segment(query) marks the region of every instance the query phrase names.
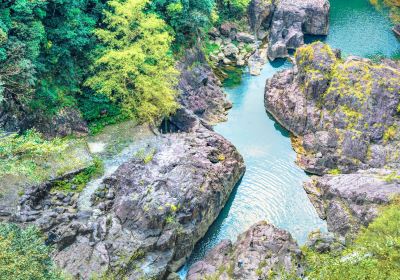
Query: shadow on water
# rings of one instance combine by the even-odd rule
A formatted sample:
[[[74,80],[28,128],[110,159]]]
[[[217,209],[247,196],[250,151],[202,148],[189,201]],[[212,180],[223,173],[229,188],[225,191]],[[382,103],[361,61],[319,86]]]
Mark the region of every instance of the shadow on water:
[[[194,247],[194,251],[199,252],[199,254],[195,255],[192,254],[186,263],[180,270],[187,272],[191,265],[202,258],[202,256],[218,242],[222,240],[217,240],[217,239],[222,227],[225,220],[228,216],[233,202],[237,194],[238,188],[242,181],[243,177],[242,177],[235,186],[232,191],[230,196],[225,205],[219,214],[217,218],[209,228],[207,232],[204,237],[199,240]]]

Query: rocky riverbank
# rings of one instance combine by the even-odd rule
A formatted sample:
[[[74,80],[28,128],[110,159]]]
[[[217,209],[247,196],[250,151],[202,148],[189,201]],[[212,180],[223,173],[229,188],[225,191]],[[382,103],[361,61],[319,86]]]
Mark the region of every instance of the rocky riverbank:
[[[206,63],[203,55],[198,50],[189,50],[179,65],[181,76],[179,84],[181,109],[169,121],[172,133],[154,135],[154,141],[149,141],[149,145],[132,155],[114,172],[103,180],[92,196],[90,209],[79,209],[80,192],[73,183],[75,173],[70,175],[27,188],[19,200],[18,207],[3,219],[25,225],[37,225],[46,236],[46,242],[56,247],[53,258],[59,267],[76,278],[88,279],[93,276],[99,276],[135,279],[164,279],[182,265],[190,254],[195,244],[206,232],[224,206],[233,188],[243,175],[245,168],[243,159],[234,146],[210,128],[210,124],[224,120],[227,109],[231,107],[220,87],[219,81]]]
[[[399,119],[398,111],[400,100],[400,65],[396,61],[384,60],[378,63],[367,59],[352,56],[342,59],[339,50],[333,50],[325,44],[319,42],[299,48],[296,53],[294,67],[279,73],[267,81],[265,91],[265,108],[280,123],[293,134],[293,145],[298,154],[297,163],[308,172],[324,176],[320,177],[314,176],[310,182],[306,182],[304,186],[320,217],[327,220],[329,230],[342,236],[351,237],[363,226],[367,226],[377,215],[379,207],[387,204],[400,193],[398,181],[399,159],[397,151],[399,147]],[[323,175],[329,173],[333,175]]]
[[[247,280],[270,279],[282,279],[283,276],[300,277],[304,276],[304,262],[303,255],[297,244],[288,232],[277,228],[266,222],[259,222],[238,237],[238,240],[233,244],[228,240],[223,241],[207,254],[203,260],[193,264],[188,274],[187,280],[200,280],[208,277],[214,279],[228,279]]]
[[[292,51],[304,44],[304,35],[327,35],[329,28],[329,15],[330,5],[328,0],[309,0],[305,1],[291,0],[278,1],[270,0],[252,0],[249,5],[246,21],[250,24],[248,25],[239,24],[232,22],[225,22],[218,27],[220,28],[214,28],[209,31],[209,39],[208,46],[211,50],[209,57],[212,62],[218,65],[228,65],[243,66],[248,65],[250,74],[255,75],[259,75],[263,65],[270,59],[285,58],[289,56],[289,51]]]

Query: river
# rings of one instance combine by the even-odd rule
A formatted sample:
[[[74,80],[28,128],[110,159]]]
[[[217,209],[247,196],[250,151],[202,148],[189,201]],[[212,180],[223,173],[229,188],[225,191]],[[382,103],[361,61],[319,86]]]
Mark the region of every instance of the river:
[[[309,177],[294,163],[296,155],[291,146],[288,133],[266,114],[263,101],[265,81],[278,71],[291,66],[288,62],[281,60],[266,64],[260,76],[251,76],[246,71],[243,75],[240,85],[225,90],[234,107],[229,111],[228,121],[217,125],[215,130],[233,143],[244,157],[247,170],[243,178],[233,191],[228,202],[203,239],[198,242],[190,258],[183,268],[178,272],[183,280],[191,264],[200,259],[213,247],[223,239],[235,240],[239,234],[243,232],[256,222],[266,220],[281,228],[288,230],[300,245],[305,243],[308,233],[317,229],[326,230],[326,225],[324,221],[320,220],[302,187],[302,182]],[[391,30],[391,24],[384,9],[376,9],[366,0],[331,0],[330,27],[329,35],[325,37],[307,37],[306,41],[322,40],[335,48],[341,49],[343,55],[355,55],[367,57],[372,57],[377,55],[392,56],[399,55],[400,45]]]

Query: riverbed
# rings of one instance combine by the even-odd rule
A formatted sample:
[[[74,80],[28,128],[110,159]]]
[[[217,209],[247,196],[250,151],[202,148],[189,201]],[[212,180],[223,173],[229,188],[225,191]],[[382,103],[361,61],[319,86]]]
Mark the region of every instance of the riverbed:
[[[292,66],[282,59],[266,65],[259,76],[251,76],[245,71],[242,77],[240,85],[224,89],[233,104],[228,116],[228,121],[217,125],[215,130],[233,143],[244,157],[247,170],[243,178],[233,191],[228,202],[203,239],[198,242],[188,262],[179,272],[183,280],[190,265],[202,258],[208,251],[222,240],[227,239],[235,240],[239,234],[243,232],[256,222],[266,220],[280,228],[288,230],[299,244],[304,244],[310,231],[319,229],[326,232],[326,224],[318,216],[302,187],[302,182],[309,178],[294,162],[296,155],[291,146],[289,133],[266,114],[263,101],[265,81],[278,71]],[[388,56],[386,57],[399,56],[400,44],[391,30],[391,23],[387,15],[387,10],[374,7],[366,0],[331,0],[330,27],[329,35],[325,37],[306,37],[307,42],[321,40],[329,44],[334,48],[341,48],[343,56],[354,55],[366,57]]]

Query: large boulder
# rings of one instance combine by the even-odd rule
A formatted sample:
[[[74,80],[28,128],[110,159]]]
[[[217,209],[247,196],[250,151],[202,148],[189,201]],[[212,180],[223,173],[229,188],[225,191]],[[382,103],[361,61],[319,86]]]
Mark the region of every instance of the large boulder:
[[[206,232],[224,206],[232,190],[243,174],[245,169],[243,159],[232,144],[214,132],[200,125],[191,133],[176,133],[159,136],[130,160],[122,165],[110,176],[105,178],[93,196],[91,210],[81,209],[77,203],[80,195],[77,191],[59,191],[57,185],[48,184],[33,188],[25,193],[20,200],[20,212],[11,218],[14,222],[35,224],[42,230],[47,238],[47,243],[55,245],[54,259],[58,266],[76,278],[85,279],[102,275],[119,279],[163,279],[182,265],[190,254],[195,244]]]
[[[329,26],[329,15],[330,5],[328,0],[282,0],[276,2],[276,7],[273,14],[269,35],[269,42],[268,57],[272,60],[282,57],[288,57],[288,50],[293,50],[304,44],[304,35],[327,35]]]
[[[310,199],[321,218],[327,220],[328,230],[339,235],[349,237],[353,236],[362,226],[367,226],[377,215],[381,206],[386,205],[396,196],[400,195],[399,175],[395,172],[387,170],[370,169],[366,171],[360,171],[356,173],[337,175],[325,175],[322,177],[313,176],[311,180],[305,183],[304,187]]]
[[[209,252],[204,259],[192,265],[188,273],[187,280],[199,280],[208,278],[225,280],[229,279],[242,280],[275,279],[281,279],[283,273],[302,277],[304,269],[303,255],[297,244],[288,232],[277,228],[266,222],[259,222],[238,237],[238,240],[233,244],[228,240],[223,241]]]
[[[344,62],[340,58],[340,52],[331,50],[326,44],[319,42],[299,48],[296,53],[295,60],[296,67],[278,73],[267,81],[265,92],[265,106],[267,111],[273,115],[278,122],[293,133],[295,148],[298,153],[298,164],[309,172],[321,175],[328,172],[336,172],[349,173],[361,169],[388,167],[393,168],[400,168],[399,154],[392,152],[398,150],[400,144],[398,107],[400,102],[400,67],[394,62],[383,62],[378,64],[366,59],[354,57],[348,57]]]

